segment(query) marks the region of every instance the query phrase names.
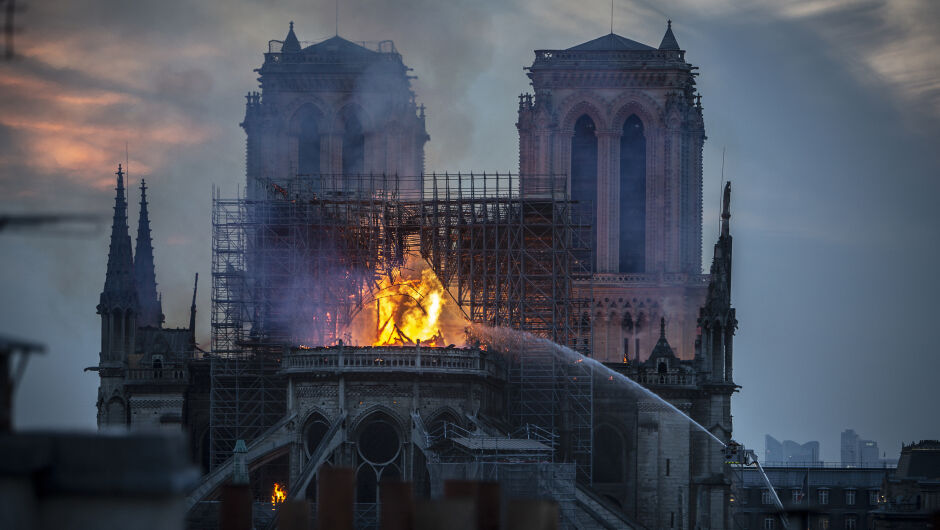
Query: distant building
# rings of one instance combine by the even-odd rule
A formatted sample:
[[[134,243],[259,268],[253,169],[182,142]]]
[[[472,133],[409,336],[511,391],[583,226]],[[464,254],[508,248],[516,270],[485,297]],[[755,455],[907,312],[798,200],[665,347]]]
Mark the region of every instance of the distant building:
[[[790,528],[834,529],[860,529],[869,528],[872,511],[878,508],[880,497],[879,490],[886,474],[891,471],[880,467],[868,468],[846,468],[820,464],[805,466],[774,466],[765,468],[768,477],[788,516]],[[755,467],[739,467],[733,472],[734,494],[732,528],[769,530],[783,528],[779,509],[774,502],[773,495]]]
[[[873,440],[862,440],[855,431],[851,429],[847,429],[841,433],[841,462],[843,467],[858,467],[881,466],[885,464],[884,460],[881,458],[877,442]]]
[[[936,528],[940,527],[940,440],[927,440],[902,446],[901,454],[896,472],[884,479],[881,489],[880,505],[872,514],[872,528],[877,530],[882,529],[895,529]]]
[[[860,462],[858,445],[859,437],[853,429],[847,429],[841,433],[841,464],[846,467]]]
[[[818,441],[811,441],[801,444],[791,440],[786,440],[782,442],[769,435],[765,435],[765,451],[764,464],[786,464],[790,465],[807,464],[819,463],[820,445]]]
[[[870,440],[859,440],[859,461],[862,466],[878,465],[881,461],[877,442]]]

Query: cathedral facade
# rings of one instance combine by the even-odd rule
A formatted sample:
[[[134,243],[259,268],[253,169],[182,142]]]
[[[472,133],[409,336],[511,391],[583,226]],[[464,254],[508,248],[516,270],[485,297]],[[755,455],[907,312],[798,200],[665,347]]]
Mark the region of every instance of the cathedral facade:
[[[528,74],[535,94],[519,96],[519,193],[535,199],[561,177],[572,216],[590,229],[590,275],[579,274],[570,287],[576,296],[589,301],[583,319],[591,326],[590,357],[657,394],[685,416],[678,414],[653,397],[596,375],[590,394],[589,472],[560,504],[566,526],[707,529],[729,528],[730,487],[719,442],[731,440],[732,344],[737,323],[731,301],[730,185],[724,189],[720,231],[709,274],[702,274],[702,148],[705,138],[701,99],[695,88],[696,68],[687,62],[669,23],[659,47],[649,46],[612,33],[564,50],[537,50]],[[513,391],[513,371],[476,343],[465,348],[413,346],[359,350],[341,342],[326,344],[283,344],[270,379],[283,417],[255,439],[245,439],[254,488],[263,499],[269,476],[288,482],[291,496],[314,498],[312,477],[323,464],[356,468],[362,504],[378,502],[381,480],[393,477],[413,482],[420,495],[440,492],[440,480],[471,459],[488,464],[551,461],[557,432],[519,442],[507,410]],[[248,93],[245,113],[247,200],[263,203],[271,194],[293,212],[304,201],[308,222],[338,204],[361,203],[365,195],[349,193],[361,180],[392,182],[393,195],[383,183],[383,198],[420,197],[424,191],[424,145],[428,140],[423,107],[417,104],[403,60],[389,40],[368,47],[337,36],[316,44],[301,44],[292,25],[283,41],[271,41],[259,72],[261,91]],[[193,452],[208,474],[190,497],[190,508],[215,495],[235,464],[208,458],[210,427],[226,404],[209,397],[228,358],[220,352],[205,354],[195,345],[194,303],[189,328],[165,329],[156,286],[144,187],[136,253],[131,250],[122,175],[119,169],[108,269],[98,311],[102,318],[98,426],[181,429],[189,436]],[[263,316],[250,326],[213,317],[213,325],[245,330],[240,342],[263,340]],[[404,207],[382,218],[407,240],[415,221]],[[218,278],[251,277],[260,262],[248,260],[246,267],[219,270]],[[479,461],[484,444],[516,448],[516,454],[495,449]],[[263,466],[285,460],[285,471],[264,472]],[[263,304],[247,305],[239,311],[264,315]],[[289,230],[279,227],[263,237],[289,238]],[[558,416],[571,415],[572,407],[560,403]]]

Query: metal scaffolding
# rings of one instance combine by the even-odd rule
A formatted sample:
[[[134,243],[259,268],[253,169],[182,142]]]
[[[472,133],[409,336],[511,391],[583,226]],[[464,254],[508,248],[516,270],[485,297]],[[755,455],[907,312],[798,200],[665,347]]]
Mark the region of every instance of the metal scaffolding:
[[[422,212],[421,252],[472,322],[529,332],[588,355],[592,348],[591,320],[588,313],[590,290],[574,291],[573,280],[589,275],[592,261],[591,227],[579,221],[577,212],[591,209],[569,201],[565,176],[532,178],[521,187],[518,176],[502,174],[464,175],[429,175]],[[590,368],[583,363],[565,362],[546,345],[523,343],[524,351],[513,352],[510,374],[510,420],[514,425],[535,424],[561,435],[561,460],[577,462],[580,479],[589,480],[591,472],[593,382]]]
[[[213,467],[226,460],[237,439],[251,440],[279,419],[284,410],[284,386],[277,375],[284,346],[304,344],[310,346],[330,345],[339,340],[379,277],[401,267],[409,254],[420,253],[472,322],[527,331],[589,355],[591,348],[590,318],[586,315],[591,293],[573,289],[574,280],[591,272],[590,228],[579,223],[563,177],[533,179],[521,188],[518,176],[506,174],[433,174],[416,177],[373,175],[299,175],[286,186],[268,182],[258,182],[262,197],[226,199],[213,195],[213,231],[211,453]],[[515,353],[520,361],[511,368],[510,383],[514,390],[510,418],[515,425],[536,424],[561,436],[560,458],[577,463],[580,477],[590,478],[593,383],[587,363],[563,362],[543,347]]]

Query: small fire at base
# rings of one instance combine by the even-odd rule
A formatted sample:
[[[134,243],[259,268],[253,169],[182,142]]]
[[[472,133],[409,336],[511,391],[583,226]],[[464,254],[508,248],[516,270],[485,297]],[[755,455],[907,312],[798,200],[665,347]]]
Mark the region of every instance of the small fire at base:
[[[271,497],[272,509],[276,509],[279,504],[286,500],[287,491],[278,483],[274,483],[274,487],[273,492]]]

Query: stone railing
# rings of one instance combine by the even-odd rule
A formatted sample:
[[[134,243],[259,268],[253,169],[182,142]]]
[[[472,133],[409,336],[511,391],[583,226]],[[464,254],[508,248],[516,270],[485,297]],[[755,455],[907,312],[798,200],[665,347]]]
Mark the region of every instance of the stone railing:
[[[684,62],[684,52],[679,50],[535,50],[536,57],[534,66],[566,64],[570,63],[579,64],[586,62],[601,62],[609,64],[640,63],[651,61],[669,61]]]
[[[627,284],[628,285],[675,285],[679,286],[690,285],[707,286],[710,279],[710,275],[704,274],[687,274],[677,273],[655,274],[621,273],[595,273],[592,278],[595,283]]]
[[[686,386],[695,386],[696,382],[695,374],[671,373],[664,374],[652,373],[642,373],[637,376],[638,382],[644,385],[663,385]]]
[[[338,346],[319,348],[295,348],[283,359],[282,370],[289,373],[314,372],[425,372],[477,374],[475,375],[502,377],[501,364],[493,355],[476,349],[451,348],[403,347],[361,347]]]
[[[188,372],[183,365],[164,365],[163,367],[157,368],[128,368],[125,372],[125,377],[128,384],[180,383],[188,382]]]

